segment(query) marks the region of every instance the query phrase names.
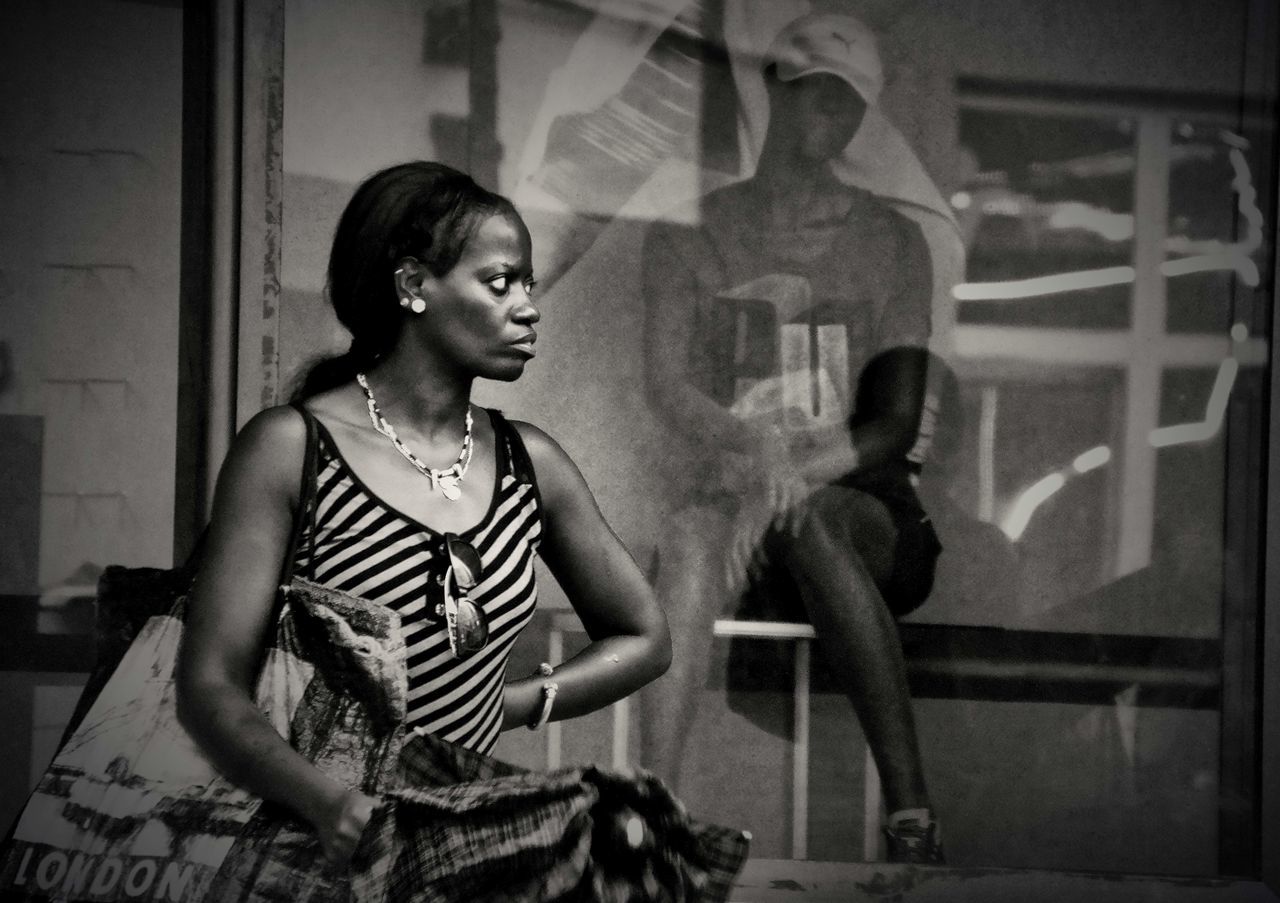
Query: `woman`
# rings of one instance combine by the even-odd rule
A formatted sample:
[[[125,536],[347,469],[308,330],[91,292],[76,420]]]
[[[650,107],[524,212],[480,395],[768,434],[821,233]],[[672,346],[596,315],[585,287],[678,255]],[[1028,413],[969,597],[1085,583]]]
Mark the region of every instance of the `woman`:
[[[464,174],[437,163],[413,162],[378,172],[359,187],[338,223],[329,265],[328,294],[339,319],[353,335],[350,351],[313,367],[298,395],[320,432],[316,502],[301,547],[318,582],[399,609],[408,655],[408,726],[486,754],[502,729],[581,715],[620,699],[664,672],[671,658],[665,619],[637,566],[604,521],[577,467],[556,443],[540,429],[470,405],[475,378],[515,381],[536,351],[530,233],[508,200],[482,189]],[[237,438],[220,475],[201,573],[190,604],[178,678],[179,716],[200,747],[233,782],[290,808],[314,827],[325,855],[336,864],[348,863],[378,800],[330,780],[280,737],[254,705],[250,694],[271,618],[279,570],[296,514],[306,431],[300,411],[284,405],[255,415]],[[531,556],[537,549],[582,618],[591,642],[581,653],[554,669],[557,691],[548,691],[546,675],[504,682],[507,652],[534,609]],[[475,609],[444,610],[445,588],[451,600],[470,590]],[[479,611],[488,627],[467,621]]]

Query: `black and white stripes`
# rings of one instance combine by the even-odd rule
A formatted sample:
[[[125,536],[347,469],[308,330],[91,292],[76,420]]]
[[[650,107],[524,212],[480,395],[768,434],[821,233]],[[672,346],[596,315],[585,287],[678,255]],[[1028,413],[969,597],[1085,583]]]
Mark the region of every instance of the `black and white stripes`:
[[[314,564],[311,537],[304,536],[299,550],[298,573],[314,572],[314,581],[391,607],[400,614],[407,653],[408,683],[407,725],[483,753],[491,752],[501,730],[506,663],[512,646],[537,606],[533,559],[542,533],[537,487],[519,477],[507,444],[521,441],[511,426],[494,414],[495,431],[499,438],[498,479],[489,511],[479,524],[460,535],[477,549],[483,566],[480,582],[471,594],[489,617],[489,644],[468,658],[459,660],[452,657],[442,618],[435,613],[447,562],[440,534],[404,515],[370,491],[343,459],[330,434],[321,425],[315,513]]]

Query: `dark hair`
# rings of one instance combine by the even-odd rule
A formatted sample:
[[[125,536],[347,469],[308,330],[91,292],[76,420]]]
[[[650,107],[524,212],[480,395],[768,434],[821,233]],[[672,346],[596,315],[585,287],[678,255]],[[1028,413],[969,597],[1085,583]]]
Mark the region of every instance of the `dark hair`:
[[[445,164],[415,160],[384,169],[367,178],[356,190],[338,221],[329,260],[326,294],[339,320],[353,336],[350,348],[343,354],[322,359],[310,366],[291,397],[298,401],[343,384],[390,352],[398,339],[406,314],[399,304],[393,276],[397,262],[406,257],[417,258],[434,276],[443,277],[455,266],[479,223],[493,214],[516,213],[509,199],[480,187],[470,176]]]

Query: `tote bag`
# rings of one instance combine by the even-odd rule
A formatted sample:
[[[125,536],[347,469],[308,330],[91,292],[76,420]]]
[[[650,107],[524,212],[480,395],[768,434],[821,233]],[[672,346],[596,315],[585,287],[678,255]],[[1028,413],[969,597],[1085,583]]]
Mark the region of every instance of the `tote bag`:
[[[83,699],[91,700],[37,785],[15,825],[0,862],[0,896],[7,900],[161,900],[173,902],[223,898],[209,893],[228,853],[262,805],[262,800],[224,779],[177,721],[174,673],[182,636],[186,591],[169,610],[149,616],[95,697],[93,677]],[[360,668],[396,667],[398,634],[391,623],[365,624],[364,661],[336,661],[328,639],[351,607],[308,581],[292,579],[297,542],[314,494],[315,427],[307,414],[307,444],[298,511],[282,571],[275,632],[260,673],[254,699],[275,729],[296,745],[307,734],[299,720],[324,694],[311,686],[319,670],[346,675],[358,691]],[[121,609],[147,612],[179,586],[189,589],[194,566],[170,571],[112,568],[105,573],[98,595],[113,598],[106,646],[127,619]],[[389,772],[369,774],[389,758],[375,754],[359,758],[317,763],[345,784],[374,790]],[[347,704],[350,727],[375,710],[373,736],[392,734],[387,722],[395,717],[394,704],[382,697],[369,708]],[[376,678],[362,682],[366,687],[396,685]],[[311,758],[325,758],[313,742]],[[389,647],[374,650],[381,638]]]

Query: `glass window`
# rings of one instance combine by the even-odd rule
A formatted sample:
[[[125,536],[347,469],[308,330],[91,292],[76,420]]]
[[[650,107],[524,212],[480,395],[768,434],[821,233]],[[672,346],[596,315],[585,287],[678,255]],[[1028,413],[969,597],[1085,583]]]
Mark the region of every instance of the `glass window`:
[[[962,104],[960,134],[979,162],[970,186],[953,197],[972,243],[966,282],[956,287],[964,389],[976,436],[965,445],[965,502],[976,515],[997,524],[1016,546],[1024,584],[1009,612],[986,609],[985,623],[1091,635],[1098,644],[1130,644],[1151,665],[1203,660],[1213,667],[1192,680],[1216,682],[1214,708],[1229,711],[1246,691],[1234,674],[1250,662],[1219,638],[1247,636],[1257,597],[1241,591],[1253,566],[1228,553],[1235,536],[1258,535],[1245,498],[1259,483],[1258,466],[1228,452],[1259,433],[1266,352],[1260,329],[1258,267],[1267,265],[1255,188],[1256,146],[1219,123],[1199,125],[1155,104],[1103,118],[1081,99],[1065,117],[1061,105],[1029,93],[1015,99],[977,96]],[[1140,680],[1089,717],[1119,718],[1113,740],[1124,754],[1097,762],[1099,779],[1129,787],[1130,801],[1096,802],[1095,812],[1110,828],[1141,832],[1144,817],[1162,819],[1161,843],[1146,848],[1127,842],[1124,870],[1190,871],[1230,867],[1231,853],[1223,842],[1240,824],[1211,816],[1246,779],[1219,752],[1249,730],[1198,703],[1153,709],[1149,686]],[[1056,185],[1038,184],[1040,203],[990,208],[976,200],[990,184],[1024,186],[1035,173],[1055,172]],[[1030,767],[1010,779],[1044,801],[1055,782],[1052,771]],[[1047,206],[1060,216],[1062,199],[1082,214],[1072,230],[1035,232]],[[1045,284],[1022,281],[1030,259],[1056,274]],[[1102,274],[1106,287],[1071,291],[1073,281]],[[1080,741],[1078,723],[1055,734],[1067,745]],[[1112,147],[1099,149],[1099,135],[1111,138]],[[1206,817],[1183,817],[1192,807]],[[1093,863],[1113,861],[1110,851]]]
[[[959,142],[973,154],[978,171],[972,182],[950,198],[966,234],[968,252],[967,282],[957,293],[959,322],[1073,328],[1123,328],[1129,321],[1133,272],[1135,146],[1133,118],[1035,115],[999,110],[966,108],[960,121]]]
[[[933,589],[900,624],[923,756],[954,864],[1192,875],[1256,869],[1231,853],[1253,843],[1248,666],[1237,650],[1255,641],[1257,560],[1236,553],[1258,539],[1258,509],[1237,501],[1260,486],[1270,303],[1266,171],[1274,162],[1270,123],[1239,120],[1237,90],[1206,61],[1243,53],[1236,36],[1203,31],[1204,96],[1170,42],[1149,38],[1144,67],[1131,64],[1132,34],[1153,28],[1172,39],[1198,28],[1198,14],[1181,7],[1164,24],[1137,10],[1115,11],[1114,35],[1051,11],[999,30],[981,3],[870,18],[886,61],[884,92],[830,168],[835,182],[798,213],[788,239],[779,205],[719,210],[711,200],[757,176],[771,121],[768,46],[795,10],[747,0],[650,4],[537,2],[340,4],[286,3],[284,283],[280,343],[284,386],[312,353],[346,342],[323,304],[323,273],[333,222],[356,184],[375,169],[410,158],[435,158],[464,168],[513,198],[530,226],[541,285],[539,359],[516,385],[480,387],[480,399],[547,428],[579,463],[611,523],[660,587],[675,559],[665,551],[689,502],[717,494],[732,509],[735,487],[707,475],[729,473],[665,418],[647,391],[655,296],[681,293],[698,312],[688,365],[739,419],[785,411],[770,424],[845,430],[871,338],[932,353],[911,485],[942,542]],[[752,830],[755,856],[849,860],[880,857],[881,786],[834,662],[806,640],[803,617],[776,630],[788,641],[747,639],[738,598],[695,628],[708,675],[695,686],[679,791],[695,815]],[[847,253],[820,277],[771,265],[784,250],[793,262],[829,249],[814,222],[859,191],[930,266],[931,288],[898,274],[884,283],[927,300],[857,324],[826,319],[830,297],[874,298],[872,254]],[[645,762],[650,722],[633,708],[558,727],[550,738],[507,735],[499,754],[530,765],[572,760]],[[582,638],[550,578],[519,662],[566,654]],[[713,255],[688,263],[711,222],[749,237],[777,225],[757,257],[741,253],[716,291],[705,290]],[[1098,59],[1050,51],[1094,41]],[[841,415],[817,425],[804,418],[836,404]]]

